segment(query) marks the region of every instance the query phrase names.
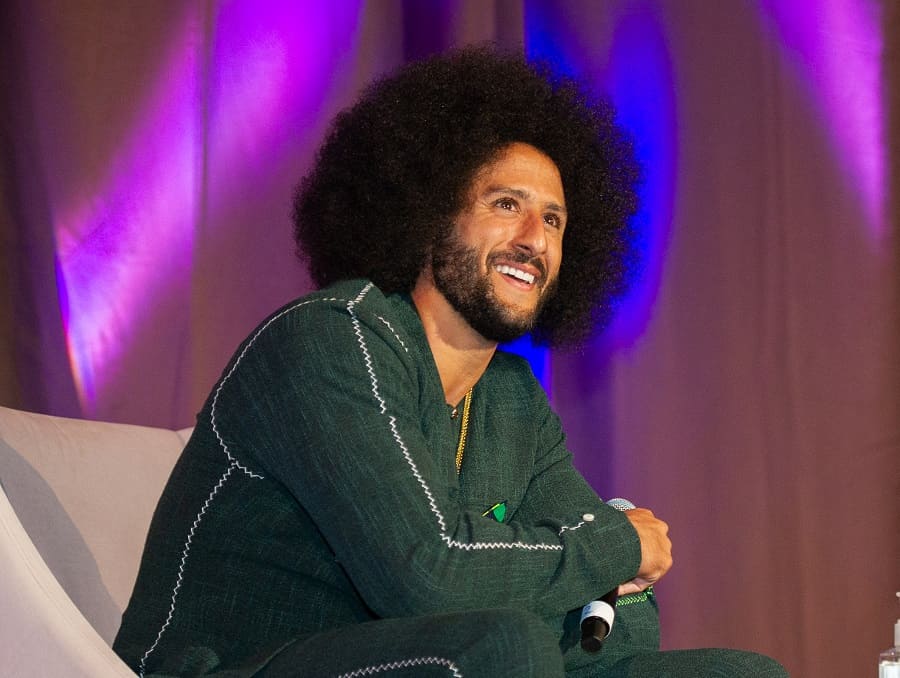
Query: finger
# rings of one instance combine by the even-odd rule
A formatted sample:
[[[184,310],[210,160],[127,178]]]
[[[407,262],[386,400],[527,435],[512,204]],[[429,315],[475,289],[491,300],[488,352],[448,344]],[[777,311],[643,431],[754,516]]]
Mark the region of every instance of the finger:
[[[619,585],[617,592],[618,596],[623,596],[641,592],[641,589],[637,585],[632,582],[628,582],[623,584]]]

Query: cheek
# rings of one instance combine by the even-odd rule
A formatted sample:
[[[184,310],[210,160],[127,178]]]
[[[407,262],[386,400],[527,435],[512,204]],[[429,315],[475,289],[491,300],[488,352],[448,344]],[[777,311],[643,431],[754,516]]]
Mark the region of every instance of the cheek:
[[[553,246],[550,261],[550,266],[553,276],[557,275],[561,266],[563,256],[563,252],[562,241]]]
[[[467,247],[480,249],[486,245],[492,238],[496,230],[496,225],[492,220],[481,215],[473,215],[467,218],[459,220],[456,225],[456,232],[458,240]]]

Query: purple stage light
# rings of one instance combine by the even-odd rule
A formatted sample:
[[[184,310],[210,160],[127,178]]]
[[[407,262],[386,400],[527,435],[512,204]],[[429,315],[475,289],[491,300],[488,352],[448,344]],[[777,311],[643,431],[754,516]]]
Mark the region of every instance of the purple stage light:
[[[621,123],[631,132],[643,176],[640,192],[640,208],[634,219],[635,247],[638,252],[636,267],[631,271],[629,293],[618,302],[615,319],[606,336],[611,346],[632,344],[648,326],[661,282],[662,270],[673,217],[677,170],[677,144],[676,99],[671,62],[664,29],[652,12],[635,11],[621,19],[615,26],[609,61],[604,80],[619,113]]]
[[[186,276],[190,266],[198,153],[196,115],[199,29],[204,23],[188,15],[170,45],[169,56],[160,60],[159,77],[150,88],[146,101],[137,105],[130,133],[117,155],[109,160],[106,178],[91,192],[85,192],[54,214],[54,230],[58,241],[59,297],[68,299],[64,322],[73,375],[84,412],[94,414],[99,390],[103,389],[107,368],[118,360],[130,338],[133,318],[147,311],[159,290]]]
[[[529,58],[548,61],[560,72],[587,82],[597,91],[608,95],[618,111],[619,123],[631,134],[643,173],[643,181],[639,190],[640,210],[634,218],[634,247],[638,254],[629,276],[630,290],[624,298],[617,300],[614,322],[603,335],[610,346],[630,344],[645,331],[657,295],[673,211],[677,155],[676,132],[676,105],[671,62],[663,26],[651,7],[638,7],[611,16],[615,20],[602,22],[592,12],[596,11],[609,19],[602,11],[587,5],[565,9],[554,3],[532,0],[526,4],[526,50]]]
[[[54,228],[58,242],[58,285],[60,299],[66,300],[63,317],[71,367],[84,414],[94,415],[108,382],[115,376],[142,323],[156,307],[171,309],[189,301],[195,238],[202,222],[227,209],[231,197],[226,187],[257,177],[269,165],[294,150],[288,137],[315,116],[333,83],[339,60],[352,54],[362,6],[360,0],[330,3],[284,1],[261,4],[245,0],[214,9],[210,35],[203,9],[189,8],[172,31],[154,83],[137,90],[150,92],[145,100],[136,102],[130,130],[115,157],[110,159],[106,178],[56,210]],[[208,183],[210,166],[228,180]]]
[[[885,105],[882,92],[882,53],[884,48],[881,26],[881,3],[864,0],[821,0],[816,3],[799,3],[780,0],[759,0],[760,18],[764,29],[772,38],[784,63],[794,77],[794,84],[805,92],[820,121],[829,133],[835,151],[847,175],[847,183],[857,192],[870,234],[879,242],[886,232],[885,195],[886,173]]]

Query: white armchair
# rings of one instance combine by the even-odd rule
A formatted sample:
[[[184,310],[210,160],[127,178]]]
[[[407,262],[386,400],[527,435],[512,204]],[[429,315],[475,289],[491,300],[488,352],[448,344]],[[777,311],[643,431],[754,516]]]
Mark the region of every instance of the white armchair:
[[[190,432],[53,417],[0,407],[0,630],[0,671],[3,675],[32,678],[66,676],[106,677],[134,675],[110,648],[135,579],[150,519],[166,480]]]

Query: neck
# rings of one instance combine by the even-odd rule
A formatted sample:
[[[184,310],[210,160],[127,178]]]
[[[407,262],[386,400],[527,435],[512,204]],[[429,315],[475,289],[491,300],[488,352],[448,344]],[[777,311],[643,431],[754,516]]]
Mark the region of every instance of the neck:
[[[434,286],[427,274],[423,274],[412,291],[411,295],[419,315],[438,370],[447,403],[457,404],[475,384],[485,371],[497,347],[497,343],[487,340],[474,330]]]

